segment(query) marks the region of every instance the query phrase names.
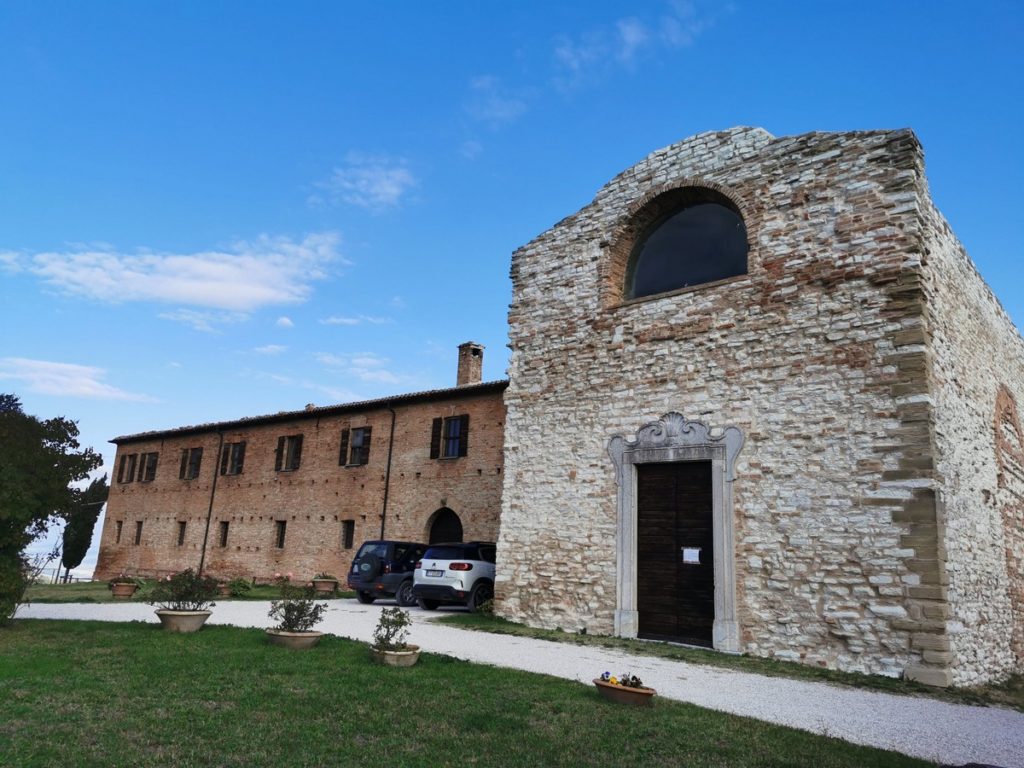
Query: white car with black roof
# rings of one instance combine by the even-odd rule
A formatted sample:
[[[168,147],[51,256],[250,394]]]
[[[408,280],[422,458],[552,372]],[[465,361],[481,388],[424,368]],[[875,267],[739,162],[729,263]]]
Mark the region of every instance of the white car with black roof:
[[[492,542],[454,542],[430,545],[415,568],[414,575],[413,593],[420,607],[427,610],[434,610],[440,605],[462,605],[475,612],[485,603],[493,598],[495,573],[496,545]]]

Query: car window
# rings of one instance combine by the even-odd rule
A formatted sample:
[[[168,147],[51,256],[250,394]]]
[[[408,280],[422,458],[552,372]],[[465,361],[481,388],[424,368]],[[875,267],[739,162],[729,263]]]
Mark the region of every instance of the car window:
[[[462,559],[467,557],[466,551],[464,547],[456,546],[434,546],[427,549],[423,559],[444,560]]]
[[[386,558],[388,545],[383,542],[365,542],[361,547],[356,557],[359,558],[368,555],[375,555],[381,558]]]
[[[404,558],[410,548],[406,545],[400,544],[395,544],[394,561],[400,561]]]
[[[481,558],[485,562],[493,564],[496,562],[496,547],[490,546],[484,546],[480,548]]]

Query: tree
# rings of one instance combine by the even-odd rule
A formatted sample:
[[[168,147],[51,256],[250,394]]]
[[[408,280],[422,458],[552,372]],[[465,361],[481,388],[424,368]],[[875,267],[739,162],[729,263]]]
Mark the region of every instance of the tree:
[[[12,616],[24,593],[28,565],[23,553],[26,546],[46,531],[53,517],[68,517],[81,493],[71,485],[83,480],[102,463],[102,457],[90,448],[80,449],[77,423],[62,417],[42,420],[24,413],[19,399],[13,394],[0,394],[0,623]]]
[[[77,492],[77,497],[69,514],[62,536],[63,545],[61,563],[65,570],[65,582],[70,570],[79,566],[87,553],[91,543],[96,522],[108,494],[107,475],[101,478],[94,479],[84,491]]]

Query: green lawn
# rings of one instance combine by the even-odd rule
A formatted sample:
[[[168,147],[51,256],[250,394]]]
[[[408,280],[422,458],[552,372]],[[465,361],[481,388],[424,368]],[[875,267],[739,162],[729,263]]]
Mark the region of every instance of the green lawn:
[[[64,584],[47,584],[39,583],[31,585],[27,594],[28,602],[47,603],[72,603],[123,602],[113,600],[106,582],[95,581]],[[256,586],[242,597],[218,596],[215,601],[244,600],[275,600],[281,595],[277,585],[268,584]],[[148,582],[133,596],[132,601],[144,602],[153,582]],[[317,598],[322,599],[354,598],[356,593],[347,591],[339,591],[331,598]]]
[[[812,768],[926,765],[910,758],[662,699],[646,710],[604,702],[592,687],[549,677],[469,663],[427,653],[413,669],[391,669],[370,664],[366,645],[330,636],[313,651],[293,652],[267,645],[262,631],[210,625],[195,635],[171,635],[154,624],[19,620],[0,630],[0,755],[4,766],[333,766],[442,768],[446,766],[808,766]]]
[[[1007,706],[1024,712],[1024,676],[1018,674],[1002,684],[968,689],[941,689],[895,678],[833,671],[796,663],[743,655],[731,655],[697,648],[605,636],[572,634],[557,630],[538,629],[490,615],[459,613],[440,618],[437,622],[465,629],[522,636],[622,650],[632,654],[646,655],[767,675],[831,683],[904,695],[921,695],[962,704]]]

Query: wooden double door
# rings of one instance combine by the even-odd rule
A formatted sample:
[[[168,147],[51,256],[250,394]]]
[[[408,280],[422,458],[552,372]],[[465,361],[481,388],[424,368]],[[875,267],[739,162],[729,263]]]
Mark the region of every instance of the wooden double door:
[[[637,582],[638,633],[641,638],[667,640],[711,647],[714,616],[714,587],[712,466],[710,461],[637,464]]]

